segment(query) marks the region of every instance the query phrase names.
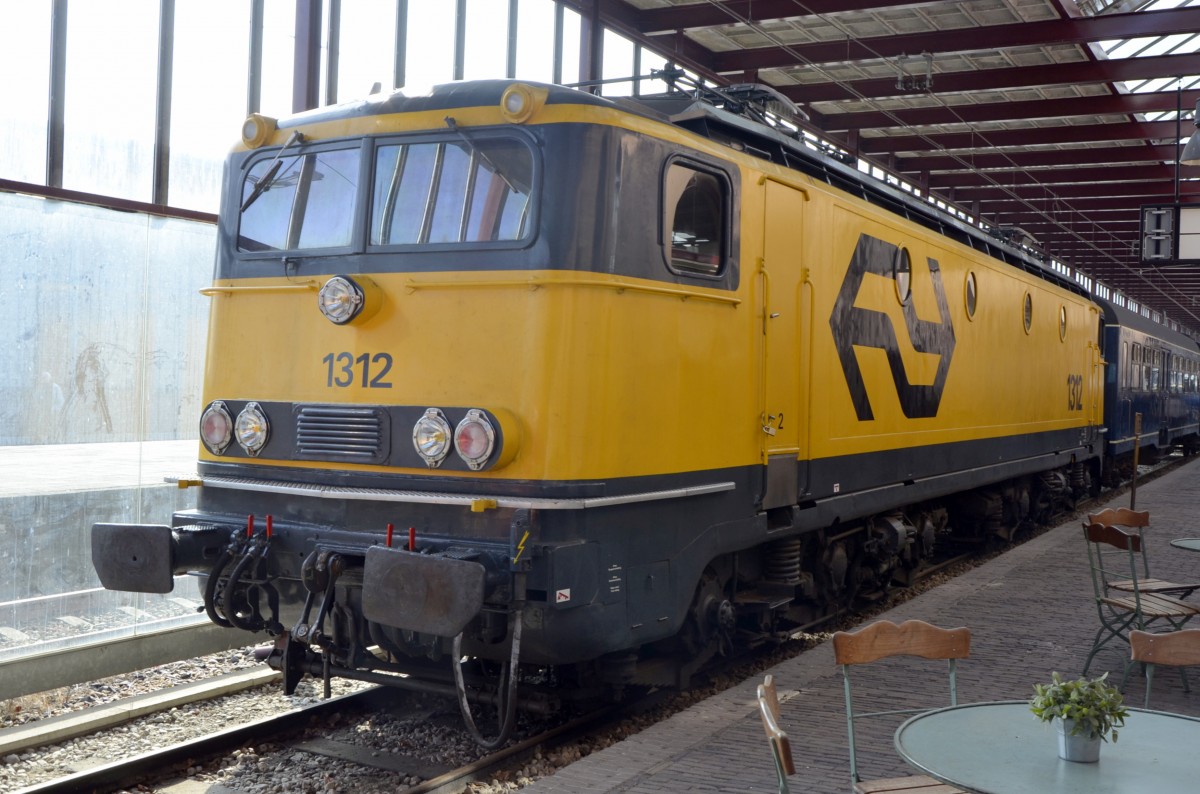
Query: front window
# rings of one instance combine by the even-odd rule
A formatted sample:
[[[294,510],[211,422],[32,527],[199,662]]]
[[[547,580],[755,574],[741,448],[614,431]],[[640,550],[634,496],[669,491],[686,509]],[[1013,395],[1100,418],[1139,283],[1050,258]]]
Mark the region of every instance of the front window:
[[[282,149],[276,157],[262,159],[253,164],[243,183],[238,248],[248,252],[345,247],[352,243],[354,212],[358,193],[360,148],[293,154]]]
[[[462,141],[413,143],[379,146],[376,154],[370,240],[372,245],[416,245],[520,240],[527,235],[534,162],[529,147],[514,139],[473,136]]]
[[[664,195],[666,246],[671,269],[686,275],[716,276],[722,272],[723,264],[727,193],[724,180],[715,174],[673,162],[667,168]]]

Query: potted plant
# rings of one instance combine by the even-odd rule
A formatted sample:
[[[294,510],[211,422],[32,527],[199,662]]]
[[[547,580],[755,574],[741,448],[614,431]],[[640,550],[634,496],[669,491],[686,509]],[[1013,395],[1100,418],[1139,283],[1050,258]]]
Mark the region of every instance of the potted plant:
[[[1110,732],[1114,743],[1118,738],[1117,728],[1123,726],[1127,712],[1120,691],[1106,683],[1107,674],[1092,680],[1084,678],[1065,682],[1058,672],[1053,672],[1051,684],[1034,684],[1035,695],[1030,702],[1031,711],[1044,722],[1055,721],[1059,739],[1059,756],[1067,761],[1086,762],[1098,762],[1101,741],[1106,741]]]

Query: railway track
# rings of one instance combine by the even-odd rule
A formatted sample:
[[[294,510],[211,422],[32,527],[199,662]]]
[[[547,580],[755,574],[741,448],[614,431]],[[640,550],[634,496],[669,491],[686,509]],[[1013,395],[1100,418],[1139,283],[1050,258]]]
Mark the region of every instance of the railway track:
[[[576,741],[608,723],[619,720],[624,712],[614,707],[598,710],[534,733],[506,747],[463,764],[439,762],[417,754],[381,752],[377,747],[328,736],[353,733],[385,713],[394,721],[436,719],[439,709],[396,690],[373,686],[358,692],[336,697],[287,713],[257,720],[21,788],[19,794],[74,794],[81,791],[106,792],[135,788],[139,791],[158,791],[242,749],[258,747],[248,754],[267,778],[282,763],[297,769],[305,764],[300,756],[311,756],[318,766],[331,760],[358,768],[358,777],[371,778],[372,790],[418,794],[447,794],[461,791],[465,785],[561,743]],[[357,785],[342,789],[332,773],[326,773],[317,790],[365,790]],[[243,789],[213,783],[206,790],[233,794]],[[670,696],[662,692],[637,705],[642,709]]]

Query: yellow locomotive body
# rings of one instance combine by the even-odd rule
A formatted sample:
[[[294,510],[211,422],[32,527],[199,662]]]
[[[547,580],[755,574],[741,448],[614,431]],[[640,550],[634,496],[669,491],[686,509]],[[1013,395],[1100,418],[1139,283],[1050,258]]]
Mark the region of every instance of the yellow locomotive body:
[[[875,182],[786,135],[688,97],[617,103],[561,88],[492,81],[443,87],[423,98],[390,97],[247,126],[248,146],[231,155],[212,300],[198,509],[177,515],[170,527],[97,525],[98,568],[107,587],[169,590],[171,573],[206,573],[206,601],[213,620],[278,635],[276,659],[291,681],[305,672],[411,672],[464,655],[575,670],[580,684],[678,681],[712,653],[812,624],[922,568],[942,540],[983,543],[1086,489],[1099,461],[1102,407],[1099,312],[1084,290],[913,196]],[[425,196],[450,195],[461,207],[442,240],[438,206],[403,185],[427,157]],[[283,214],[278,242],[249,241],[250,212]],[[465,448],[494,433],[483,457],[455,453],[450,437],[474,420]],[[313,227],[322,190],[346,218]],[[125,549],[154,548],[133,567]],[[318,303],[352,317],[323,318]]]

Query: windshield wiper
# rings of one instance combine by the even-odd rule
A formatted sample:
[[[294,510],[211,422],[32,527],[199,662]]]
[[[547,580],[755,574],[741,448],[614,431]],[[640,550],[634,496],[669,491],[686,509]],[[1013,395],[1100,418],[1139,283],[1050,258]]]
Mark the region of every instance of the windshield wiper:
[[[458,135],[471,151],[477,154],[492,171],[514,193],[521,193],[482,148],[475,143],[457,124],[453,117],[447,116],[444,120],[447,126]]]
[[[303,137],[300,132],[294,131],[276,154],[265,174],[256,183],[249,196],[245,199],[240,208],[240,212],[244,213],[260,196],[268,190],[274,182],[282,166],[281,156],[286,149],[294,143],[302,142]]]

